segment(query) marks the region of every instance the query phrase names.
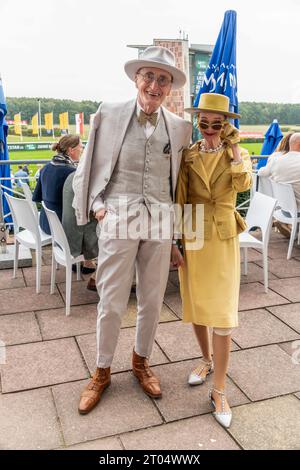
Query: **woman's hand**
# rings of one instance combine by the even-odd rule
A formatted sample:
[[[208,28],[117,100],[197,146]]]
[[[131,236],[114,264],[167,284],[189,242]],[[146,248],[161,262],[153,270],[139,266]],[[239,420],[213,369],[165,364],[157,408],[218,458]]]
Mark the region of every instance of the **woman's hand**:
[[[104,217],[106,213],[107,212],[105,208],[103,208],[101,209],[96,212],[95,213],[95,217],[98,221],[98,222],[102,220],[103,220]]]
[[[223,128],[221,132],[221,139],[225,142],[231,146],[232,146],[239,143],[240,141],[239,130],[229,122],[225,121]]]
[[[180,267],[184,267],[184,259],[177,245],[172,245],[171,256],[171,262],[173,266],[178,268]]]

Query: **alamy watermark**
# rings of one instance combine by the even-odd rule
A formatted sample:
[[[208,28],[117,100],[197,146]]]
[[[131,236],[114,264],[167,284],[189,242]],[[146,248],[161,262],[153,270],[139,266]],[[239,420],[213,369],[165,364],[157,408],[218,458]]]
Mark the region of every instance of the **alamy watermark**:
[[[6,343],[5,345],[4,341],[0,340],[0,365],[2,365],[6,364]]]
[[[295,365],[300,365],[300,340],[295,340],[297,341],[293,341],[292,345],[292,349],[294,349],[295,350],[292,355],[292,363]]]
[[[98,235],[100,239],[134,239],[169,240],[173,238],[181,239],[184,238],[186,250],[198,250],[203,247],[204,239],[204,204],[184,204],[183,208],[180,204],[159,203],[149,204],[142,202],[130,202],[127,196],[106,200],[106,213],[103,219],[99,224],[99,230]]]

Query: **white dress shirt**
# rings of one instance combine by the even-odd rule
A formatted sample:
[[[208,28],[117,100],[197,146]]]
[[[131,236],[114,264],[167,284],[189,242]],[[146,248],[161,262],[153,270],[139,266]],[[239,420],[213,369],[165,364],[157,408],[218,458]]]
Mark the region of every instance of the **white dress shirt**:
[[[147,138],[148,139],[150,138],[155,129],[155,125],[154,127],[148,120],[145,125],[142,127],[144,127],[144,131]],[[137,116],[138,118],[141,110],[145,112],[141,107],[137,101],[137,106],[136,110]],[[159,106],[158,110],[154,111],[158,113],[157,120],[157,124],[159,120],[161,115],[161,109]]]

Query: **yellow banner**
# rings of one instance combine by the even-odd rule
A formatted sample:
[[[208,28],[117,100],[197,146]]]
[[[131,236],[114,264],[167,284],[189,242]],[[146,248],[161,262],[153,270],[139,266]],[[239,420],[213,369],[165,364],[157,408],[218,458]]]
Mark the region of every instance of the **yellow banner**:
[[[49,113],[47,113],[44,115],[45,123],[45,127],[47,131],[52,131],[53,129],[53,112]]]
[[[32,118],[32,135],[39,135],[39,124],[38,113],[36,113]]]
[[[60,130],[68,130],[69,128],[69,121],[68,112],[64,112],[64,113],[59,114],[59,124]]]
[[[21,124],[21,113],[17,113],[19,114],[14,115],[14,131],[16,135],[22,135]]]

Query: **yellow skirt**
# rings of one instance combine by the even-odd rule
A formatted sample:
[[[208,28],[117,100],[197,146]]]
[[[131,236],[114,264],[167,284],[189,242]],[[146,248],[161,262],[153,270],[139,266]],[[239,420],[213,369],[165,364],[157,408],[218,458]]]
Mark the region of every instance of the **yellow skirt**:
[[[204,245],[202,249],[193,251],[191,250],[185,251],[184,257],[185,261],[185,266],[179,269],[180,288],[183,306],[183,321],[206,326],[221,328],[232,328],[238,326],[238,310],[240,279],[240,253],[238,236],[227,240],[221,240],[216,230],[215,224],[213,224],[212,237],[210,240],[204,240]]]

